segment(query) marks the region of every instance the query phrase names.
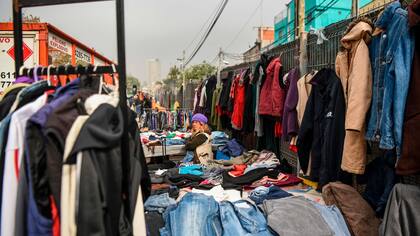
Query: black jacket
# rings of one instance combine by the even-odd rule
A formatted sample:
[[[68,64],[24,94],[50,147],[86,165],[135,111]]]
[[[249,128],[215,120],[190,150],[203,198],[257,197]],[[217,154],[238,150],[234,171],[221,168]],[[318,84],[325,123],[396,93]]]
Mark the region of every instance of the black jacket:
[[[10,110],[18,94],[23,88],[24,87],[19,87],[12,90],[8,93],[5,96],[0,103],[0,121],[4,119],[9,113]]]
[[[209,78],[205,88],[206,90],[206,98],[204,111],[206,116],[209,117],[211,116],[212,103],[213,93],[215,89],[217,84],[217,79],[214,75]]]
[[[330,69],[321,69],[312,80],[313,87],[307,103],[302,123],[300,128],[297,145],[300,164],[305,173],[308,167],[310,154],[312,159],[311,166],[311,175],[312,179],[319,182],[318,187],[320,189],[325,185],[330,182],[338,180],[341,163],[345,132],[345,104],[343,90],[341,83],[334,70]]]
[[[102,104],[91,115],[83,126],[80,132],[70,156],[71,156],[70,162],[74,162],[78,152],[82,152],[83,158],[80,177],[79,205],[77,218],[78,230],[78,235],[121,235],[130,232],[131,228],[126,225],[131,222],[135,207],[139,186],[142,185],[143,195],[145,200],[150,193],[150,181],[143,153],[138,141],[139,135],[138,130],[131,121],[128,125],[129,143],[129,157],[123,157],[121,150],[121,141],[123,133],[123,119],[121,110],[108,104]],[[128,199],[124,197],[124,188],[123,184],[124,172],[127,168],[129,173]],[[124,211],[124,202],[128,202],[130,213]],[[135,114],[129,113],[129,121],[133,120]],[[123,158],[128,158],[130,162],[123,162]],[[129,163],[128,168],[124,166],[124,163]]]
[[[229,96],[231,85],[233,77],[233,73],[231,70],[228,74],[227,78],[222,79],[222,84],[223,84],[219,102],[219,106],[221,107],[222,111],[226,111],[225,112],[228,110],[228,106]]]
[[[108,104],[101,104],[88,119],[82,128],[71,152],[70,157],[67,161],[70,163],[76,163],[77,153],[82,152],[83,160],[81,165],[79,195],[79,205],[77,217],[78,231],[78,235],[118,235],[119,222],[122,203],[122,169],[120,141],[122,136],[123,130],[122,116],[121,111]]]

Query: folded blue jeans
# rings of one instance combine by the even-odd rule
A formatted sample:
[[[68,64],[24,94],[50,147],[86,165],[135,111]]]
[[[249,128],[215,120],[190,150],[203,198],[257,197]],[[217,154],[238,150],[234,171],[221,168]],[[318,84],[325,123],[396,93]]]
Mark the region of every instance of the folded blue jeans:
[[[184,163],[192,162],[194,157],[194,152],[192,151],[187,151],[185,156],[181,162]]]
[[[176,204],[176,200],[169,197],[169,193],[162,193],[164,194],[157,195],[153,195],[149,197],[146,201],[144,205],[145,210],[150,211],[158,211],[159,213],[163,213],[168,206]]]
[[[226,236],[236,235],[239,236],[249,236],[253,235],[262,236],[270,236],[272,235],[268,228],[266,220],[263,214],[253,205],[246,201],[241,200],[234,203],[224,201],[219,204],[220,208],[220,217],[223,227],[223,235]]]
[[[348,227],[341,212],[335,205],[329,206],[324,206],[314,202],[310,202],[321,212],[321,214],[325,221],[331,229],[335,234],[336,235],[345,236],[349,236],[351,235],[348,229]]]
[[[165,225],[160,231],[161,236],[220,236],[222,235],[222,228],[219,215],[219,206],[213,197],[207,196],[203,194],[191,193],[187,193],[178,204],[178,206],[169,206],[163,215],[165,221]]]
[[[292,196],[291,194],[283,190],[276,186],[272,186],[268,187],[260,186],[262,187],[258,187],[252,191],[251,192],[249,198],[255,202],[257,204],[262,204],[264,200],[278,199],[287,197]]]

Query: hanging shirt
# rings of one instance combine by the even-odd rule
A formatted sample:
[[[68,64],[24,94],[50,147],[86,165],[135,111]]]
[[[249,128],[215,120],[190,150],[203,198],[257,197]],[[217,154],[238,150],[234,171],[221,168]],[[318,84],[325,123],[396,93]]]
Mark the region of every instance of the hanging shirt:
[[[5,156],[5,162],[3,182],[3,193],[2,206],[8,206],[6,207],[2,207],[1,230],[1,235],[5,236],[14,235],[15,229],[15,222],[17,191],[19,175],[19,170],[23,155],[24,147],[24,139],[27,120],[47,102],[47,95],[43,94],[34,101],[34,102],[27,104],[14,113],[11,118]]]

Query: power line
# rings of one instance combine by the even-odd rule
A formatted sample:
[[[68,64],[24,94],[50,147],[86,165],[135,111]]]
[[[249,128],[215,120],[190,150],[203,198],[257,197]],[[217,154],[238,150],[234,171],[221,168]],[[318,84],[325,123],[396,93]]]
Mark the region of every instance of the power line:
[[[258,11],[258,9],[262,6],[263,0],[260,0],[260,2],[257,7],[252,13],[250,17],[249,17],[245,23],[241,28],[238,33],[237,33],[233,39],[228,45],[228,46],[224,48],[227,49],[234,43],[245,28]]]
[[[220,9],[219,9],[218,13],[213,20],[212,24],[210,26],[207,30],[203,37],[190,56],[185,62],[184,66],[188,65],[198,52],[201,48],[211,32],[217,22],[219,18],[226,6],[228,2],[228,0],[224,0],[223,4],[222,4]]]
[[[196,40],[200,34],[208,24],[212,18],[213,17],[214,17],[222,5],[223,2],[221,1],[219,5],[213,10],[211,14],[202,26],[201,28],[196,34],[193,39],[184,50],[187,51],[192,45]]]

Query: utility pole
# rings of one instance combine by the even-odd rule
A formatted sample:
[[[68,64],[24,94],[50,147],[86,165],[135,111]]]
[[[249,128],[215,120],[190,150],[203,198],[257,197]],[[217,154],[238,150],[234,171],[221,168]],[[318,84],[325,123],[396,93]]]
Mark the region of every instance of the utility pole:
[[[221,83],[221,71],[222,59],[223,61],[222,57],[223,55],[222,48],[219,48],[218,58],[218,62],[217,77],[217,87],[219,87]]]
[[[298,12],[299,26],[298,30],[300,43],[299,46],[299,68],[300,72],[302,75],[307,73],[307,32],[305,32],[305,0],[298,0]]]
[[[181,69],[182,83],[183,89],[182,100],[182,104],[183,108],[186,108],[186,87],[185,70],[185,50],[183,50],[181,61]]]
[[[300,37],[301,33],[305,32],[305,0],[298,0],[298,33]]]
[[[358,0],[352,0],[352,9],[351,14],[352,12],[352,17],[358,17],[358,9],[359,11],[358,7],[359,9],[358,4]]]

